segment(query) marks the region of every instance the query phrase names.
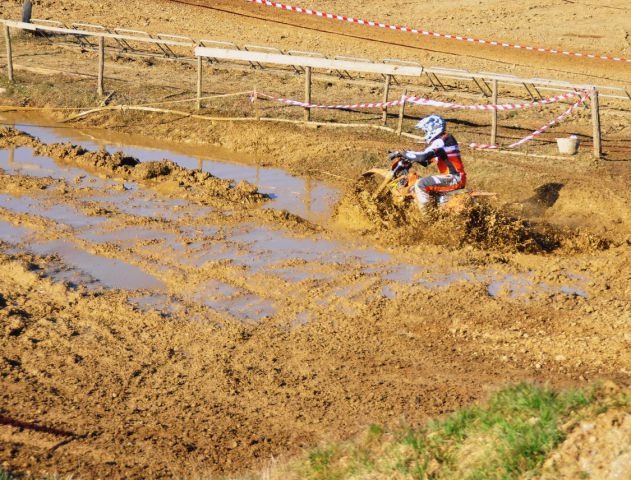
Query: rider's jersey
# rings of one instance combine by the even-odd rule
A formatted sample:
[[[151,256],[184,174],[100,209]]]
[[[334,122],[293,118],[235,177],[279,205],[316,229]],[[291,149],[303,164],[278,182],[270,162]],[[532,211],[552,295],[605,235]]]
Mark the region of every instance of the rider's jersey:
[[[440,174],[460,174],[462,178],[466,176],[458,144],[454,137],[449,133],[445,133],[432,141],[426,149],[420,152],[410,151],[406,152],[405,157],[413,161],[424,158],[429,159],[432,163],[436,163]]]

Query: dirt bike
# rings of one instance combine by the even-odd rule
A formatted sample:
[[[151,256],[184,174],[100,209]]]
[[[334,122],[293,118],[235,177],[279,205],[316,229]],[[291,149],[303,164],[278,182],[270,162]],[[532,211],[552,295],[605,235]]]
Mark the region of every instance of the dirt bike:
[[[411,170],[412,163],[401,157],[393,157],[394,161],[390,170],[382,168],[372,168],[361,175],[366,178],[382,179],[371,195],[372,200],[377,200],[384,192],[389,192],[392,201],[396,204],[405,204],[414,200],[413,186],[420,177],[415,171]],[[431,193],[435,206],[453,213],[460,212],[465,206],[478,201],[482,198],[497,197],[496,193],[463,189],[442,193]]]

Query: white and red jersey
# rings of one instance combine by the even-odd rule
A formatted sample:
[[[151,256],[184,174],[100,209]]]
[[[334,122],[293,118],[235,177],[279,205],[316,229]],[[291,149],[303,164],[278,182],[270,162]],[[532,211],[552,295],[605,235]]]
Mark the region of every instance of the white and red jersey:
[[[411,161],[417,161],[422,163],[422,160],[437,164],[438,169],[441,174],[459,175],[464,179],[466,175],[463,164],[458,143],[451,134],[445,133],[432,141],[425,150],[420,152],[410,151],[406,152],[404,156]]]

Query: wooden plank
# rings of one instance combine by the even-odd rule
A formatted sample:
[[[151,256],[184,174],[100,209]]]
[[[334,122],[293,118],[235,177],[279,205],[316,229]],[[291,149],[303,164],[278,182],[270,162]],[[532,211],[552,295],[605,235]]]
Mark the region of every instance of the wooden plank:
[[[202,62],[203,60],[200,56],[197,59],[197,97],[196,104],[197,110],[201,110],[202,103],[201,101],[202,93],[203,71],[203,66]]]
[[[142,37],[127,35],[97,32],[78,29],[71,29],[39,25],[8,20],[4,20],[4,24],[10,27],[24,30],[35,31],[43,31],[67,35],[95,37],[101,36],[114,39],[173,46],[178,46],[191,48],[195,46],[194,43],[160,39],[156,38]]]
[[[350,71],[357,72],[381,74],[385,75],[420,76],[423,72],[423,67],[414,67],[360,62],[300,56],[265,53],[261,52],[240,51],[210,48],[206,47],[198,47],[194,49],[196,56],[216,58],[225,60],[246,61],[250,62],[269,63],[284,65],[308,67],[330,70]]]
[[[405,106],[406,102],[402,101],[400,105],[399,115],[397,127],[396,132],[398,136],[401,136],[402,131],[402,127],[404,116]],[[402,95],[402,99],[406,97],[407,95],[407,89],[404,89]]]

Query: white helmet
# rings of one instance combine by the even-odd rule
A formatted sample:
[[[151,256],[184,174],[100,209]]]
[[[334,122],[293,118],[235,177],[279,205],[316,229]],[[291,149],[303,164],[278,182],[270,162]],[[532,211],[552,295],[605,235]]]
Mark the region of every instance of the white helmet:
[[[424,130],[424,138],[426,143],[428,144],[445,131],[445,120],[441,117],[437,115],[431,115],[421,119],[415,126],[415,128]]]

